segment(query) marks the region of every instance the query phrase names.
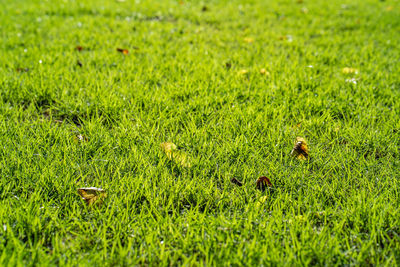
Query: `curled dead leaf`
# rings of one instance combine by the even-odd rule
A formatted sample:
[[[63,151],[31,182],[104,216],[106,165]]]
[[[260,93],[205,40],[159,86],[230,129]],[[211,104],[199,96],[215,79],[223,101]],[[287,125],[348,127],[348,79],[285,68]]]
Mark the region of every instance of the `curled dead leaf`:
[[[94,205],[98,206],[101,205],[104,200],[107,196],[107,194],[104,189],[93,187],[88,187],[86,188],[79,188],[77,189],[78,193],[86,202],[88,206],[92,206]]]
[[[117,48],[116,50],[119,52],[125,54],[123,55],[128,55],[129,53],[128,49]]]
[[[301,137],[297,137],[296,140],[294,147],[291,152],[291,155],[300,160],[306,160],[309,156],[309,151],[307,143],[305,139]]]
[[[264,176],[260,177],[259,177],[256,182],[256,189],[261,190],[262,192],[266,190],[267,187],[273,187],[273,185],[268,177]]]

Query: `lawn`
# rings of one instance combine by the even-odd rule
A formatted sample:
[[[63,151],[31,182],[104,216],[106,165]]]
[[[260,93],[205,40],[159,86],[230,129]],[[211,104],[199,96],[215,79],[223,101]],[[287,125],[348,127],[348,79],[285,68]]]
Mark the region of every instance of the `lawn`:
[[[91,266],[114,265],[205,265],[209,266],[306,265],[400,265],[400,2],[395,0],[326,0],[231,1],[67,0],[46,1],[32,0],[2,0],[0,6],[0,266],[73,265]],[[100,187],[108,194],[89,207],[79,194],[77,188]],[[308,158],[290,155],[298,137],[305,138],[309,149]],[[273,184],[264,191],[258,190],[255,181],[261,176],[267,176]],[[242,182],[242,187],[231,181],[232,177]]]

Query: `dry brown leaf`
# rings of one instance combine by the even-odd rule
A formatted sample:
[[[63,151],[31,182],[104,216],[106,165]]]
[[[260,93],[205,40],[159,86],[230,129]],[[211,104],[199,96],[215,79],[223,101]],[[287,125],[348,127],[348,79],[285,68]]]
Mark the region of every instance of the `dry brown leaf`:
[[[296,142],[293,149],[292,148],[291,155],[293,156],[300,160],[306,160],[309,156],[309,152],[307,143],[305,139],[301,137],[297,137],[296,140]]]
[[[86,188],[79,188],[77,189],[78,193],[86,202],[88,206],[92,206],[94,205],[98,206],[102,204],[103,200],[107,197],[107,193],[103,189],[94,187],[88,187]]]
[[[125,54],[123,55],[128,55],[129,53],[130,52],[126,49],[119,48],[115,49],[119,52]]]
[[[76,45],[76,50],[80,52],[84,49],[82,46],[78,45],[77,47]]]
[[[263,177],[259,177],[256,182],[256,189],[258,189],[262,191],[266,191],[264,190],[268,187],[272,187],[273,186],[270,180],[270,179],[265,176],[261,176]]]

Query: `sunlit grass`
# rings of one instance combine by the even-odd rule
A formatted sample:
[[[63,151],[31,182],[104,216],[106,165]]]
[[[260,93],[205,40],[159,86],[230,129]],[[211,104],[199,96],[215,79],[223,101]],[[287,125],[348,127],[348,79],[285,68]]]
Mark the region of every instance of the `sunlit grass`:
[[[0,265],[7,265],[195,265],[351,265],[394,265],[400,262],[400,182],[400,73],[400,7],[398,1],[212,1],[205,3],[181,1],[9,1],[0,4],[0,197]],[[88,207],[76,191],[83,187],[103,188],[108,196],[99,208]],[[309,154],[306,160],[298,160],[290,155],[298,136],[307,139]],[[256,189],[256,179],[266,175],[274,185],[263,192]],[[161,150],[159,145],[166,142],[175,144],[174,153]],[[230,182],[233,177],[244,183],[242,187]]]

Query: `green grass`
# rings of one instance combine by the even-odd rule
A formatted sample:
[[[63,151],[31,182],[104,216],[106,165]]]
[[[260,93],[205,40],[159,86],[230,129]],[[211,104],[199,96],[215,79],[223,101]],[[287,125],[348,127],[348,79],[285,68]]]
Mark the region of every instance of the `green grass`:
[[[51,1],[3,0],[0,6],[0,265],[204,265],[400,265],[400,1],[355,0],[253,1],[212,1],[205,3],[171,1],[107,1],[101,0]],[[77,187],[102,187],[109,195],[100,208],[88,208],[77,193]],[[168,159],[160,148],[160,143],[171,141],[191,157],[192,167],[186,168]],[[310,161],[299,161],[289,156],[297,136],[306,137],[310,148]],[[263,193],[255,189],[255,180],[265,174],[275,186]],[[239,188],[229,181],[233,176],[245,183]],[[356,68],[358,73],[346,74],[341,71],[344,67]],[[116,47],[129,49],[128,55],[117,52]],[[78,141],[77,135],[83,135],[88,140]],[[270,75],[259,74],[264,67]],[[262,196],[267,196],[265,203],[258,202]],[[253,38],[254,42],[247,43],[244,38]],[[85,48],[79,52],[75,48],[79,45]],[[248,74],[237,74],[246,69]]]

